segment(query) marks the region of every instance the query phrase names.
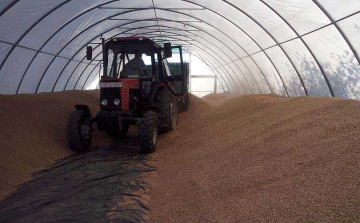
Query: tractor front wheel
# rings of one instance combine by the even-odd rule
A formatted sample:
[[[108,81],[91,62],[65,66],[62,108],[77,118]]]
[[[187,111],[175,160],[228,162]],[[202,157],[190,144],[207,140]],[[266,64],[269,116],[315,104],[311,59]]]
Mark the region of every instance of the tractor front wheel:
[[[68,146],[73,150],[77,152],[84,152],[88,150],[90,146],[92,134],[92,128],[90,123],[88,123],[88,119],[91,117],[84,111],[75,111],[68,117],[67,130]]]
[[[146,111],[140,121],[139,126],[139,136],[140,148],[142,153],[151,153],[155,152],[157,142],[158,130],[158,116],[156,112],[150,111]]]

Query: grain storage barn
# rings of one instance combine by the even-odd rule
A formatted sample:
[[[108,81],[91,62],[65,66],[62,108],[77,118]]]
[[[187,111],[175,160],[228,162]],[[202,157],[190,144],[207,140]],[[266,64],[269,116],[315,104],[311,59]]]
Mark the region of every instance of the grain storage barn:
[[[360,174],[359,170],[360,112],[360,0],[0,0],[0,142],[0,199],[0,222],[97,221],[175,222],[359,222]],[[201,99],[190,95],[191,104],[189,111],[179,115],[179,125],[175,131],[159,137],[157,153],[147,156],[127,153],[130,147],[137,147],[137,135],[128,134],[126,140],[110,139],[104,134],[95,130],[91,152],[80,158],[67,148],[66,121],[76,104],[87,104],[95,114],[99,109],[101,78],[109,63],[116,60],[103,51],[102,45],[117,38],[147,38],[163,49],[168,41],[181,48],[183,53],[174,52],[175,57],[184,62],[191,75],[192,67],[201,63],[209,73],[197,76],[216,79],[214,90],[223,94],[212,94]],[[102,191],[89,189],[100,179],[107,179],[101,183]],[[84,168],[85,178],[79,177],[79,172],[70,174],[76,167]],[[114,169],[119,162],[128,164],[118,170]],[[125,169],[128,175],[112,178]],[[86,167],[88,163],[101,163],[101,166]],[[119,148],[126,148],[126,155],[118,153]],[[92,57],[86,57],[90,45],[92,50]],[[118,60],[125,64],[125,53]],[[42,170],[49,164],[46,172],[31,174]],[[36,189],[44,186],[41,193]]]

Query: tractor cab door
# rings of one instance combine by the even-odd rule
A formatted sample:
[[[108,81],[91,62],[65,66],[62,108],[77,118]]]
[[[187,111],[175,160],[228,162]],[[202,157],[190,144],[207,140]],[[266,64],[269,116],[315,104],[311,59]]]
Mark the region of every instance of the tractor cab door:
[[[172,52],[172,56],[167,58],[166,59],[163,53],[162,55],[163,57],[162,62],[163,66],[162,75],[160,76],[160,80],[164,82],[165,84],[169,89],[175,96],[183,96],[184,94],[184,86],[186,85],[185,74],[185,70],[182,51],[182,47],[180,46],[174,46],[172,47],[171,48]]]

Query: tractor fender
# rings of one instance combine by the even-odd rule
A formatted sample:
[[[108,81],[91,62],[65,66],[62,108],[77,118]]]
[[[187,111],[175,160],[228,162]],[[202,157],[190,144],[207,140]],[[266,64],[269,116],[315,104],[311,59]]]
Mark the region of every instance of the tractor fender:
[[[85,111],[88,115],[90,117],[92,116],[90,108],[86,105],[75,105],[76,110],[79,111]]]

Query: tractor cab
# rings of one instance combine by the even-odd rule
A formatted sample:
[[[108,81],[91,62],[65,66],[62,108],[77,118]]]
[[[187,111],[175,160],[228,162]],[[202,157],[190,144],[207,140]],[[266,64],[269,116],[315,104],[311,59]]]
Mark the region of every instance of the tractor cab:
[[[103,42],[103,74],[100,80],[101,102],[101,110],[119,110],[126,111],[131,110],[133,111],[137,109],[130,105],[134,105],[137,103],[129,104],[133,99],[151,107],[151,100],[153,100],[159,87],[166,87],[175,96],[182,96],[185,83],[184,77],[182,51],[180,46],[172,47],[170,43],[166,43],[161,47],[148,38],[133,37],[131,38],[114,38],[107,42]],[[171,72],[166,58],[172,57],[172,51],[178,51],[180,55],[180,61],[182,69],[177,72]],[[121,94],[119,94],[118,90],[121,90]]]

